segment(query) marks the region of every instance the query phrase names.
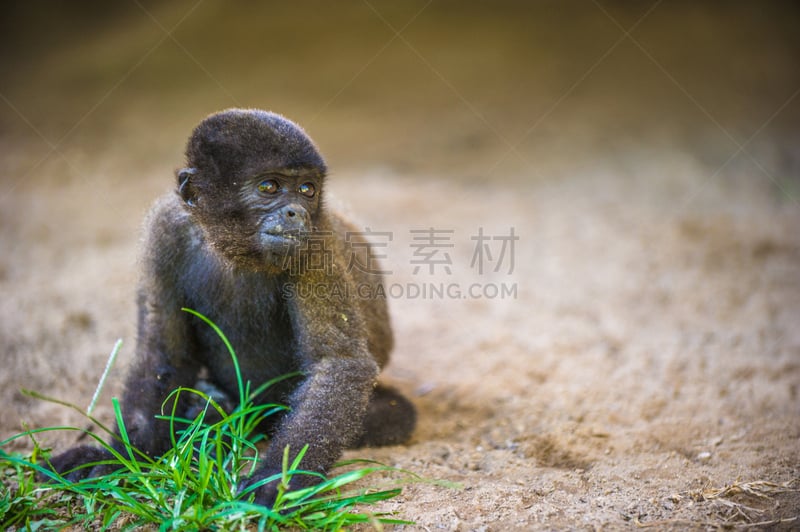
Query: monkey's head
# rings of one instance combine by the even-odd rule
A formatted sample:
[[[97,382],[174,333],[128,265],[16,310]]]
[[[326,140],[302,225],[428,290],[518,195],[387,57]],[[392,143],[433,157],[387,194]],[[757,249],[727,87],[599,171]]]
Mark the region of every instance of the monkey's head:
[[[232,265],[245,268],[274,270],[286,267],[286,260],[318,224],[322,209],[321,196],[326,169],[324,161],[311,140],[299,126],[277,114],[259,110],[231,109],[209,116],[194,129],[186,149],[187,167],[177,171],[177,191],[191,217],[201,228],[214,250]]]

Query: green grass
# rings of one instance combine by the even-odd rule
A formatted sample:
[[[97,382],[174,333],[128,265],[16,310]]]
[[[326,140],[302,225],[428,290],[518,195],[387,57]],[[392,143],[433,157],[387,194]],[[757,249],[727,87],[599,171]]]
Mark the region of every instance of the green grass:
[[[219,334],[231,354],[239,382],[239,406],[231,413],[225,413],[213,399],[200,391],[186,388],[175,390],[172,395],[195,394],[204,401],[205,409],[193,420],[180,419],[172,411],[161,418],[185,427],[173,439],[173,448],[157,459],[148,458],[130,445],[117,400],[112,401],[121,438],[125,445],[121,453],[110,447],[102,435],[72,427],[52,427],[25,431],[0,443],[0,529],[49,530],[70,526],[96,530],[115,529],[129,530],[154,525],[163,530],[279,530],[288,529],[338,530],[352,525],[366,523],[379,530],[385,524],[408,524],[387,514],[366,512],[360,508],[400,495],[402,484],[420,480],[418,476],[370,461],[358,460],[336,465],[342,472],[312,487],[291,491],[287,487],[295,475],[319,475],[298,468],[306,448],[290,463],[288,447],[284,452],[282,473],[264,481],[280,480],[279,493],[273,509],[252,503],[252,488],[239,494],[237,485],[256,468],[263,436],[254,432],[260,421],[286,409],[280,404],[255,405],[251,399],[276,381],[267,383],[251,392],[249,383],[242,380],[234,350],[222,332],[204,316],[186,309],[206,322]],[[82,431],[113,454],[117,472],[101,477],[72,482],[46,468],[47,452],[39,446],[38,434],[56,430]],[[384,480],[384,488],[358,487],[363,477],[386,472],[400,480]],[[10,444],[21,437],[32,440],[33,450],[28,456],[6,451]],[[34,397],[58,403],[78,410],[107,434],[114,433],[96,419],[73,405],[32,393]],[[206,421],[206,415],[213,408],[222,419],[212,423]],[[42,484],[35,479],[36,472],[51,480]],[[171,395],[165,404],[176,403]]]

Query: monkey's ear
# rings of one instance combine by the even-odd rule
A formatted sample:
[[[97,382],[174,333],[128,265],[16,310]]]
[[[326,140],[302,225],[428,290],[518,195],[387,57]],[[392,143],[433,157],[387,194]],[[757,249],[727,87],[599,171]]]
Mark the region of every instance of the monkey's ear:
[[[193,183],[191,182],[193,177],[198,171],[194,168],[183,168],[177,171],[178,189],[178,193],[184,202],[190,207],[194,207],[197,202],[197,193]]]

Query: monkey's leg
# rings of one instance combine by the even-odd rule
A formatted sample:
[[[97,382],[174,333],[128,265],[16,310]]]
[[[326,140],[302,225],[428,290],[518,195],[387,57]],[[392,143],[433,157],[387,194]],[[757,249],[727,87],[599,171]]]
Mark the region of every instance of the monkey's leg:
[[[62,475],[70,482],[76,482],[85,478],[101,476],[111,472],[116,468],[112,465],[108,464],[99,465],[98,462],[113,460],[113,455],[107,449],[88,445],[81,445],[72,448],[50,459],[46,467]],[[40,481],[48,480],[47,475],[38,472],[37,477]]]
[[[171,391],[194,378],[197,371],[193,368],[177,368],[164,364],[153,371],[144,365],[140,364],[132,369],[128,377],[122,403],[123,422],[130,441],[135,448],[151,457],[156,457],[166,451],[171,444],[169,421],[155,419],[162,411],[162,405]],[[105,448],[88,445],[81,445],[72,448],[50,459],[47,467],[73,482],[89,477],[93,478],[105,476],[121,466],[117,463],[97,464],[100,462],[116,460],[111,451]],[[119,426],[117,434],[108,444],[122,456],[136,459],[138,455],[134,453],[130,456],[120,436]],[[187,397],[181,397],[176,412],[178,417],[183,417],[186,407]],[[171,414],[173,401],[167,401],[163,409],[164,414]],[[40,474],[39,479],[46,480],[46,475]],[[176,425],[176,430],[183,427]]]
[[[374,447],[401,444],[409,439],[416,423],[416,409],[410,401],[393,388],[378,384],[374,389],[364,420],[362,434],[353,447],[370,446]]]
[[[185,423],[156,418],[161,415],[171,416],[174,411],[176,418],[185,418],[191,402],[192,394],[185,392],[175,395],[171,395],[173,391],[181,387],[187,387],[196,381],[197,367],[172,365],[163,362],[154,368],[141,362],[130,369],[122,404],[123,421],[131,444],[138,450],[152,458],[158,457],[171,447],[172,431],[176,432],[186,427]],[[124,446],[116,438],[111,444],[118,450],[123,450]]]

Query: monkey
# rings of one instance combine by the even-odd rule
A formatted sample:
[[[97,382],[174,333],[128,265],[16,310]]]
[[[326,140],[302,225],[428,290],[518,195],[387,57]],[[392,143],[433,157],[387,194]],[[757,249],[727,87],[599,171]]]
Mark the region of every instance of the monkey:
[[[158,199],[147,217],[137,296],[138,311],[135,356],[127,375],[121,404],[122,418],[131,444],[150,457],[162,455],[171,445],[170,423],[156,417],[165,409],[181,416],[195,412],[197,407],[179,396],[172,405],[165,403],[174,389],[192,386],[203,379],[223,398],[239,397],[233,362],[219,337],[197,317],[180,310],[188,307],[208,317],[224,332],[235,350],[243,379],[256,387],[274,378],[296,372],[299,376],[281,381],[254,398],[258,404],[283,403],[290,408],[262,429],[270,437],[265,455],[250,478],[242,482],[240,491],[281,471],[284,449],[288,447],[291,461],[308,444],[300,468],[325,475],[347,447],[405,444],[417,423],[414,404],[395,389],[378,383],[378,374],[387,363],[394,342],[381,273],[351,267],[352,249],[348,237],[358,229],[324,203],[327,166],[314,143],[299,125],[278,114],[256,109],[229,109],[206,117],[192,132],[186,146],[186,166],[176,171],[175,189]],[[50,459],[50,467],[72,481],[108,474],[114,467],[96,462],[112,458],[110,451],[84,443]],[[278,480],[255,488],[255,502],[267,506],[274,505]],[[319,481],[315,475],[294,475],[289,488],[300,489]],[[122,450],[119,436],[111,440],[111,447]],[[313,250],[324,251],[320,262]]]

